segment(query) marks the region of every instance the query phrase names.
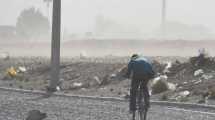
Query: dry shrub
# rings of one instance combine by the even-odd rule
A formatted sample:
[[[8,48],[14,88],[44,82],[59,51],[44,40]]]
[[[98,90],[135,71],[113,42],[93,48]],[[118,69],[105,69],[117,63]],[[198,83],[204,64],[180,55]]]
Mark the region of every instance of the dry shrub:
[[[168,85],[166,81],[160,80],[156,82],[152,87],[152,94],[156,94],[161,93],[168,90]]]

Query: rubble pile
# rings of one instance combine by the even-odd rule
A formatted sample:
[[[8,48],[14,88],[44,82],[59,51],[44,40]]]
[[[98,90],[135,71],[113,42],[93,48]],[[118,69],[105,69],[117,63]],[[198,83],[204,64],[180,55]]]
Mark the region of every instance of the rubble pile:
[[[189,61],[186,63],[175,65],[176,66],[172,67],[172,71],[176,72],[174,73],[174,74],[170,72],[170,75],[168,76],[174,77],[179,80],[184,82],[188,82],[188,81],[193,83],[194,84],[198,84],[198,81],[206,82],[207,81],[213,80],[215,73],[214,75],[215,69],[215,62],[214,58],[210,57],[203,57],[200,55],[196,57],[191,57]],[[175,71],[179,71],[177,72]]]
[[[176,61],[171,64],[171,68],[170,66],[169,68],[170,64],[166,64],[166,65],[168,69],[163,69],[163,72],[160,74],[163,74],[167,76],[167,82],[165,83],[172,83],[176,86],[175,92],[171,93],[173,94],[163,95],[161,97],[161,99],[164,98],[166,99],[167,97],[173,99],[177,101],[181,101],[183,102],[188,101],[189,97],[198,96],[202,96],[202,99],[209,98],[214,98],[215,94],[214,88],[215,88],[214,80],[215,76],[215,59],[212,57],[207,56],[204,54],[199,54],[198,56],[192,57],[187,61],[182,63],[176,60]],[[207,95],[204,94],[208,93],[207,94]]]
[[[130,80],[124,77],[124,76],[127,71],[127,64],[129,60],[129,57],[115,57],[93,58],[89,58],[86,56],[80,58],[62,59],[60,67],[60,81],[58,85],[58,91],[69,92],[77,92],[79,94],[96,95],[100,94],[102,96],[126,96],[130,88]],[[165,58],[165,60],[161,60],[160,61],[161,57],[157,58],[155,56],[152,60],[153,67],[157,73],[156,78],[152,80],[151,89],[153,95],[161,95],[160,98],[170,100],[185,101],[189,98],[196,95],[205,98],[211,98],[215,96],[215,85],[214,81],[215,75],[215,58],[207,56],[201,53],[200,55],[184,60],[170,58],[170,59]],[[36,57],[32,58],[11,58],[7,60],[0,58],[0,86],[18,87],[19,88],[34,90],[34,89],[45,90],[50,81],[50,63],[49,59],[45,58]]]

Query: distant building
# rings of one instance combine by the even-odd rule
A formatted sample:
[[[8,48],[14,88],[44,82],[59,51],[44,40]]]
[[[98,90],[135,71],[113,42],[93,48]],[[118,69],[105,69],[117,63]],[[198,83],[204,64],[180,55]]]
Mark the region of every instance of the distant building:
[[[0,39],[10,39],[14,38],[16,34],[16,30],[15,26],[4,25],[0,25]]]

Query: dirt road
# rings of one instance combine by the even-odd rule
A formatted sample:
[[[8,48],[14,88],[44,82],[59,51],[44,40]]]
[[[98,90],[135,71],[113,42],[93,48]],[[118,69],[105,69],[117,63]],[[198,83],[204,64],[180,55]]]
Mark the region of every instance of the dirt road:
[[[48,117],[44,120],[129,120],[130,118],[128,111],[128,103],[126,102],[103,100],[90,99],[73,97],[64,97],[56,96],[45,98],[43,96],[29,93],[24,93],[0,90],[0,120],[23,120],[27,117],[27,112],[31,110],[36,109],[41,111],[47,113]],[[151,110],[150,108],[148,120],[215,120],[215,113],[209,112],[196,112],[188,110],[184,110],[172,108],[156,105],[152,105]]]

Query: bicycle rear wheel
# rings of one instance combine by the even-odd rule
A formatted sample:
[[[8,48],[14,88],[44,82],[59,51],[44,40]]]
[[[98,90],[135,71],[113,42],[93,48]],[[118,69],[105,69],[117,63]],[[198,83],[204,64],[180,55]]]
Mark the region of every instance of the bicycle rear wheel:
[[[140,90],[138,94],[139,95],[138,98],[138,103],[137,118],[139,120],[146,120],[147,118],[148,107],[145,105],[145,102],[143,98],[143,95]]]
[[[140,110],[136,110],[134,113],[133,111],[132,120],[145,120],[143,119],[144,117],[144,111]]]
[[[137,113],[137,120],[146,120],[147,118],[147,109],[143,109],[145,110],[138,110]]]
[[[143,111],[138,111],[138,119],[136,120],[143,120]]]

